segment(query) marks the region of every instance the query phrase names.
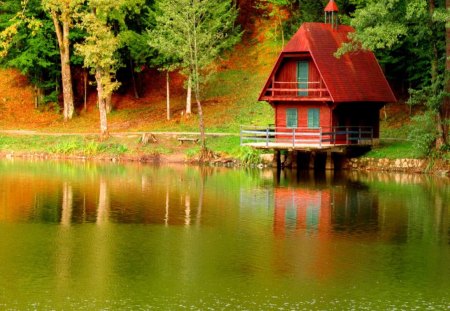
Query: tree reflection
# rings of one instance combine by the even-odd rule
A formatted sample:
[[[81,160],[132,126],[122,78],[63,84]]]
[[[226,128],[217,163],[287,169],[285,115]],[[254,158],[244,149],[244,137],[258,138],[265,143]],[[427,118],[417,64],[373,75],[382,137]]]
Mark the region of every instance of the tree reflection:
[[[67,182],[63,182],[63,190],[62,207],[61,220],[61,224],[65,226],[70,226],[72,217],[73,205],[73,192],[71,184]]]
[[[96,223],[100,225],[108,222],[109,220],[110,205],[110,201],[107,182],[105,177],[101,176],[100,178],[99,187],[99,192],[98,207],[97,212]]]

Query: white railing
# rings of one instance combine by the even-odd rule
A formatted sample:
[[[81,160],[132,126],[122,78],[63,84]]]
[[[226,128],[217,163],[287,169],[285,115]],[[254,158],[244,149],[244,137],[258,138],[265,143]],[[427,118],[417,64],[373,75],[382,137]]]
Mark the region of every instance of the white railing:
[[[312,96],[325,97],[329,97],[328,91],[321,81],[315,81],[311,82],[307,81],[302,82],[302,81],[289,82],[273,81],[270,86],[266,91],[266,96],[283,96],[308,97]],[[300,96],[299,93],[306,93]]]
[[[256,147],[269,148],[279,146],[294,147],[315,146],[319,147],[333,145],[373,145],[373,128],[368,126],[350,126],[322,127],[316,128],[300,127],[296,128],[274,127],[242,126],[240,133],[240,139],[241,145],[250,145]]]

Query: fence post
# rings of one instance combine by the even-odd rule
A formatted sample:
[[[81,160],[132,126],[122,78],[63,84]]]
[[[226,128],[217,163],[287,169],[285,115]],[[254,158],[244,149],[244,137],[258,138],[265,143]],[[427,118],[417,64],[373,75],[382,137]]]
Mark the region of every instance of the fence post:
[[[295,147],[295,128],[292,129],[293,135],[292,134],[293,137],[293,147]]]
[[[269,145],[269,128],[266,128],[266,147],[270,146]]]
[[[332,136],[333,144],[335,147],[336,143],[336,127],[332,127]]]
[[[322,145],[322,127],[320,127],[319,138],[319,146],[321,149]]]
[[[346,127],[346,143],[348,146],[349,142],[349,129],[350,128]]]
[[[371,132],[370,130],[371,136],[371,145],[373,145],[373,135],[374,137],[373,132],[373,127],[371,127]]]

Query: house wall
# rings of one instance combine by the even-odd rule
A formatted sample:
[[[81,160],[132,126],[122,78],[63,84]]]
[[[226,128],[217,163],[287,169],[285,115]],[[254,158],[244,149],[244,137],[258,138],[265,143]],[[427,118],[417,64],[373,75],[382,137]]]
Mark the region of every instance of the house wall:
[[[306,58],[302,58],[285,58],[282,62],[278,70],[275,75],[275,82],[297,82],[297,62],[301,60],[305,60],[309,61],[309,70],[308,74],[309,82],[320,82],[321,80],[319,72],[316,67],[314,63],[310,57]],[[294,84],[276,84],[276,88],[283,88],[296,89],[298,85]],[[297,92],[286,92],[278,91],[275,95],[280,95],[297,96]],[[323,84],[310,84],[309,88],[320,88]],[[318,96],[317,92],[309,92],[308,96]]]
[[[288,102],[282,103],[277,103],[275,106],[276,111],[275,114],[276,119],[275,125],[278,127],[286,127],[286,109],[291,108],[298,108],[298,127],[308,127],[308,108],[320,108],[320,127],[332,127],[332,116],[330,107],[326,103],[314,102]]]

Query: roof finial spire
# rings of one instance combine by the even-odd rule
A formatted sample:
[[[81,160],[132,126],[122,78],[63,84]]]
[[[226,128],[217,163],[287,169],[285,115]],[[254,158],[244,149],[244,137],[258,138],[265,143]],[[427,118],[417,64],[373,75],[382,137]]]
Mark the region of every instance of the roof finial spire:
[[[337,30],[338,22],[338,17],[337,12],[338,14],[339,9],[337,5],[334,0],[330,0],[324,10],[325,12],[325,23],[330,23],[332,26],[332,28],[336,28]]]

